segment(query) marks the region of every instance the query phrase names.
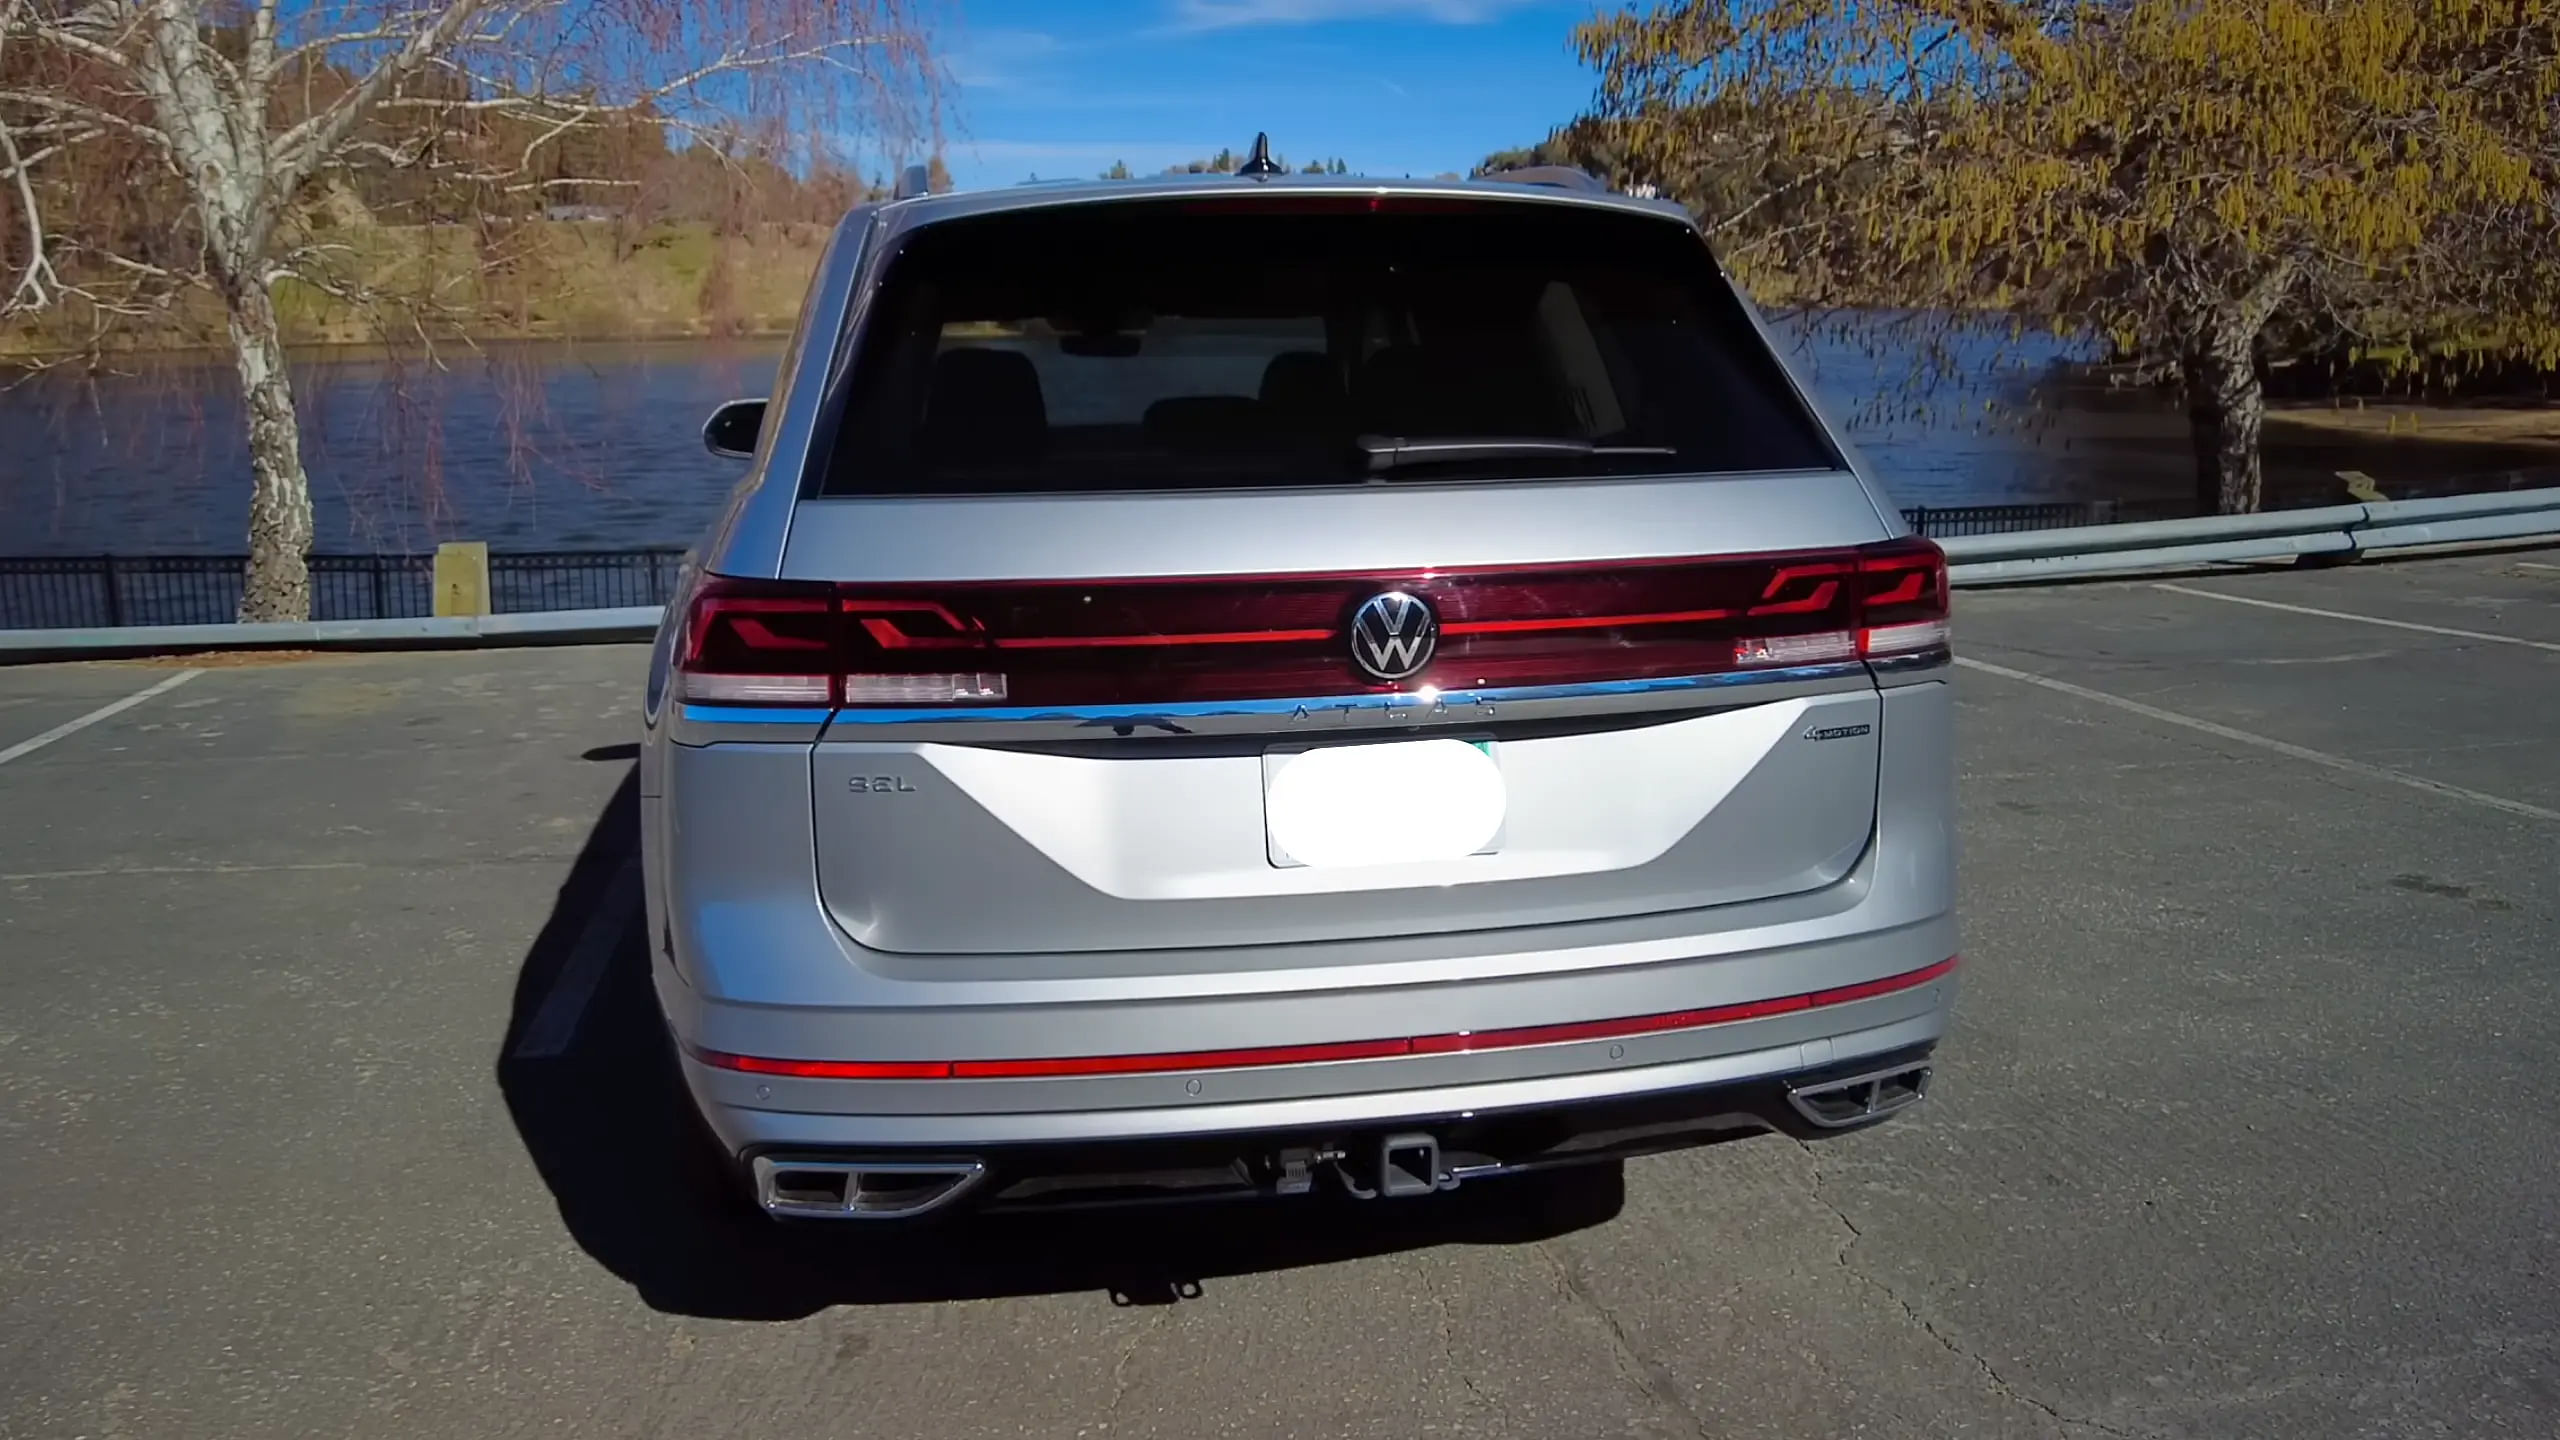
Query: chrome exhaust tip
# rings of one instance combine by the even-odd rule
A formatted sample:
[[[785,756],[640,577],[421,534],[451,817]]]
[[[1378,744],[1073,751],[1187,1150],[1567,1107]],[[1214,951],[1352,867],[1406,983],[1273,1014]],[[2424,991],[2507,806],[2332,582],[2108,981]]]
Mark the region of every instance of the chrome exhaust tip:
[[[1787,1088],[1788,1102],[1801,1117],[1815,1126],[1834,1129],[1860,1125],[1908,1107],[1924,1099],[1932,1068],[1926,1063],[1902,1065],[1866,1073],[1803,1084],[1790,1083]]]
[[[751,1165],[758,1202],[768,1214],[781,1217],[839,1219],[904,1219],[936,1210],[965,1194],[985,1177],[982,1161],[873,1161],[756,1156]]]

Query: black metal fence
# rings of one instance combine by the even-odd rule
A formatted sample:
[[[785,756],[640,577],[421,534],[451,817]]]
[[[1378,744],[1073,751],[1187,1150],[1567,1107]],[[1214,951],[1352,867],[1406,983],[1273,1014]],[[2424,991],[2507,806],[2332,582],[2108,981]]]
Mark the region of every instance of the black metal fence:
[[[0,557],[0,629],[108,627],[229,622],[237,614],[246,562],[243,556],[93,556],[85,557]],[[490,555],[491,608],[500,613],[641,606],[665,603],[683,551],[673,548],[609,552],[522,552]],[[309,559],[314,619],[325,621],[428,616],[433,613],[433,554],[315,555]]]
[[[1902,511],[1917,533],[1933,538],[1997,534],[2192,517],[2198,513],[2191,499],[2046,502],[1948,507],[1911,507]]]
[[[493,611],[509,613],[663,605],[669,597],[684,551],[669,548],[627,551],[494,553],[489,557]]]
[[[0,557],[0,629],[102,627],[228,622],[236,616],[246,561],[242,556],[101,556],[80,557]],[[676,548],[616,551],[491,553],[489,559],[492,608],[500,614],[664,604],[683,553]],[[433,613],[433,555],[312,555],[313,618],[323,621],[426,616]],[[1909,508],[1903,514],[1920,534],[1941,538],[2182,517],[2195,513],[2188,501],[2070,502]]]

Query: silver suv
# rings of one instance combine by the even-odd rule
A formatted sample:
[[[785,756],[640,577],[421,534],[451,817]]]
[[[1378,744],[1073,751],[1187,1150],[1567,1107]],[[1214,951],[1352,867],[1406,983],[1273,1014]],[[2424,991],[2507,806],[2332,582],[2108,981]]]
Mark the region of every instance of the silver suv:
[[[654,985],[699,1109],[773,1215],[830,1218],[1333,1187],[1387,1197],[1779,1128],[1808,1136],[1865,1125],[1920,1098],[1956,990],[1947,578],[1937,547],[1913,536],[1791,376],[1682,209],[1551,176],[1539,184],[1212,177],[901,197],[848,215],[820,264],[771,400],[724,406],[705,439],[754,465],[692,561],[655,645],[640,776]]]

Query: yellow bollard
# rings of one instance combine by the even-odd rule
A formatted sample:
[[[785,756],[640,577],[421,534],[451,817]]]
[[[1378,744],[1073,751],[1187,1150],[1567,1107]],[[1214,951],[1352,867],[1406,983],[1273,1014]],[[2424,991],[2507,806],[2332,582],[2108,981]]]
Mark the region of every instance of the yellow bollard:
[[[434,613],[437,617],[486,615],[490,613],[490,589],[488,549],[486,542],[452,542],[438,545],[434,563]]]

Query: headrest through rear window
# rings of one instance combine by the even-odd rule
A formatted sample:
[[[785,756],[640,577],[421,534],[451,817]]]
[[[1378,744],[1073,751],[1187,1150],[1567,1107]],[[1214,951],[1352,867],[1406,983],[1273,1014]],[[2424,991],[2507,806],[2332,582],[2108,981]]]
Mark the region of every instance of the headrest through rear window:
[[[1339,373],[1328,356],[1313,351],[1288,351],[1274,357],[1266,367],[1260,386],[1260,398],[1273,423],[1292,434],[1330,434],[1347,428],[1347,399]]]
[[[1171,396],[1149,405],[1142,420],[1149,442],[1164,448],[1183,451],[1248,449],[1262,444],[1268,423],[1261,401],[1239,395]]]
[[[924,418],[925,458],[963,460],[1019,459],[1037,454],[1045,445],[1047,426],[1045,403],[1036,370],[1028,357],[1016,351],[972,347],[950,350],[936,357]]]

